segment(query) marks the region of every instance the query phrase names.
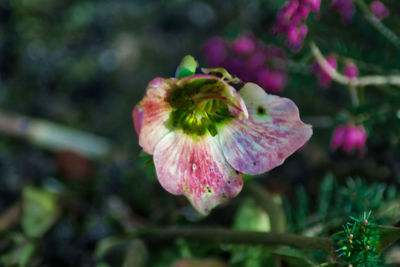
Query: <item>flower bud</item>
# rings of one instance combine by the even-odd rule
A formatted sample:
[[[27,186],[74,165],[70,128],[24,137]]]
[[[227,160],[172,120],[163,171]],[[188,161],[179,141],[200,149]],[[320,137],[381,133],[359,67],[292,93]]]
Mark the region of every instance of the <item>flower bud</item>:
[[[373,1],[370,5],[370,9],[371,11],[375,16],[378,20],[380,20],[389,16],[390,12],[389,11],[384,4],[380,1]]]

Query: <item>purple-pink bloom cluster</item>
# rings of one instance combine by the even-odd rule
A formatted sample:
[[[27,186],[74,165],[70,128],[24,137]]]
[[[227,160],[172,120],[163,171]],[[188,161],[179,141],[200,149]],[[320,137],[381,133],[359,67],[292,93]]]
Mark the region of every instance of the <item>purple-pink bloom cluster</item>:
[[[373,1],[370,5],[370,9],[371,11],[375,16],[378,20],[380,20],[389,16],[390,12],[389,11],[384,4],[380,1]]]
[[[352,152],[357,149],[361,152],[365,151],[365,146],[367,138],[367,134],[365,129],[362,125],[356,126],[352,124],[348,124],[344,125],[339,125],[334,131],[331,141],[331,147],[334,149],[338,149],[340,146],[344,152],[348,154]]]
[[[277,20],[276,24],[273,29],[273,32],[277,34],[284,33],[287,38],[287,42],[288,46],[294,50],[298,50],[302,46],[303,42],[308,30],[307,26],[305,22],[309,15],[310,11],[317,13],[319,12],[321,0],[289,0],[278,12],[277,16]]]
[[[332,81],[332,77],[322,69],[318,62],[315,62],[313,66],[313,71],[318,77],[318,84],[323,87],[327,87],[329,86],[331,81]],[[326,58],[326,60],[331,67],[335,69],[337,68],[337,61],[336,56],[332,55],[328,55]]]
[[[352,17],[355,11],[354,2],[354,0],[333,0],[332,3],[331,7],[335,10],[339,12],[341,15],[342,21],[345,25],[346,24],[350,23]]]
[[[251,35],[244,35],[231,42],[229,42],[219,37],[215,37],[208,40],[204,45],[202,50],[207,58],[207,66],[212,68],[221,67],[225,68],[228,72],[235,75],[244,82],[254,82],[258,84],[268,92],[276,94],[282,91],[287,81],[287,72],[285,69],[287,61],[283,50],[274,46],[266,45]]]

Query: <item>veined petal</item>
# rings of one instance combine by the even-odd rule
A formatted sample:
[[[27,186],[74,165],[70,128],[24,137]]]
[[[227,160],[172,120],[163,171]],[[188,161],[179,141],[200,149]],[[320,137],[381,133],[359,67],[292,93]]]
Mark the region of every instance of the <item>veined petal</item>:
[[[215,206],[235,196],[240,192],[243,183],[242,178],[242,174],[232,168],[226,161],[219,145],[217,138],[210,135],[203,136],[195,139],[179,131],[167,134],[157,145],[154,152],[154,162],[158,179],[163,188],[169,192],[176,195],[185,195],[196,209],[202,214],[206,214]]]
[[[153,154],[155,145],[171,130],[166,125],[169,115],[171,111],[171,107],[166,100],[169,91],[172,87],[176,80],[174,79],[168,79],[156,78],[150,82],[147,88],[146,95],[140,103],[133,109],[133,119],[137,133],[139,137],[139,144],[146,153]]]
[[[312,136],[312,129],[310,125],[305,124],[300,120],[299,113],[296,105],[289,99],[265,93],[263,89],[257,85],[252,83],[247,83],[239,92],[246,104],[249,112],[249,119],[238,120],[234,120],[229,124],[219,129],[219,141],[222,147],[225,158],[233,168],[241,172],[251,174],[259,174],[268,171],[284,162],[284,160],[302,146]]]

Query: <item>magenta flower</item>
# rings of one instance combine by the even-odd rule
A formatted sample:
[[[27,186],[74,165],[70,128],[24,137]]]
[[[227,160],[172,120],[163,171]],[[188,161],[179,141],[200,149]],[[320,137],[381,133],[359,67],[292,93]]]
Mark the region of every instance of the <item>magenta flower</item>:
[[[310,11],[317,13],[319,12],[321,0],[289,0],[278,12],[277,16],[277,20],[276,24],[273,29],[273,32],[277,34],[285,34],[287,38],[287,43],[290,48],[295,51],[300,49],[302,45],[308,29],[305,23],[309,15]]]
[[[313,66],[313,71],[317,74],[318,78],[318,84],[324,87],[328,87],[329,86],[331,81],[332,81],[332,77],[322,69],[318,63],[319,62],[315,62]],[[328,55],[326,58],[326,60],[331,67],[335,69],[337,68],[337,61],[335,56],[333,55]]]
[[[373,1],[370,5],[370,9],[371,11],[375,16],[378,20],[380,20],[389,16],[390,13],[386,6],[380,1]]]
[[[279,93],[283,87],[283,86],[286,82],[287,78],[287,73],[280,71],[272,71],[267,68],[262,68],[257,74],[257,80],[259,85],[265,88],[268,88],[268,92],[273,93]]]
[[[231,50],[235,53],[239,55],[245,55],[253,52],[254,51],[256,46],[254,38],[245,35],[239,38],[232,42],[231,46]]]
[[[344,152],[348,154],[352,152],[357,149],[362,153],[365,147],[367,136],[365,129],[362,125],[358,126],[354,126],[353,124],[347,124],[345,125],[341,125],[337,127],[334,131],[331,141],[331,147],[337,150],[340,146]]]
[[[358,69],[356,65],[352,62],[348,62],[344,68],[343,70],[343,74],[349,78],[350,80],[355,79],[358,75]]]
[[[291,100],[277,96],[268,94],[256,84],[248,83],[238,92],[228,83],[229,79],[223,78],[208,74],[197,74],[180,79],[174,78],[156,78],[148,84],[145,98],[133,109],[133,118],[140,145],[144,151],[152,155],[158,179],[163,188],[174,195],[185,195],[200,213],[206,214],[215,206],[237,195],[241,190],[243,182],[243,173],[254,174],[264,173],[279,165],[307,141],[312,135],[312,127],[300,121],[298,108]]]
[[[225,42],[222,38],[218,37],[214,37],[210,39],[204,44],[204,45],[202,49],[203,52],[208,55],[208,65],[214,67],[218,66],[225,60],[226,54],[226,50],[227,50]]]
[[[225,68],[231,73],[235,75],[244,82],[254,82],[260,84],[268,93],[280,93],[284,88],[287,81],[287,71],[285,70],[287,61],[283,50],[273,46],[267,46],[250,34],[246,34],[231,42],[227,42],[218,37],[212,38],[205,43],[202,50],[207,55],[207,65],[212,68],[221,67]],[[277,77],[270,77],[274,75]],[[268,75],[263,74],[268,73]]]
[[[354,2],[354,0],[333,0],[332,3],[331,7],[335,10],[339,12],[341,15],[342,21],[345,25],[346,24],[350,23],[352,17],[355,11]]]

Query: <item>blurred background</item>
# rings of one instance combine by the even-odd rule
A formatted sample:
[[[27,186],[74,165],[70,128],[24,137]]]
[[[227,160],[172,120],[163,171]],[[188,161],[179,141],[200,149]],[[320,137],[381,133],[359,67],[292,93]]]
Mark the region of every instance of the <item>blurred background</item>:
[[[227,0],[211,1],[189,0],[106,0],[94,1],[72,0],[0,0],[0,260],[8,266],[132,266],[139,252],[147,261],[148,266],[190,266],[178,261],[184,258],[213,258],[196,266],[269,266],[270,256],[260,247],[249,248],[199,244],[180,240],[167,247],[128,241],[129,234],[139,227],[193,225],[210,225],[241,229],[267,231],[271,214],[261,210],[245,192],[204,218],[197,215],[185,198],[173,196],[162,189],[155,176],[151,157],[140,152],[131,117],[132,109],[143,97],[147,83],[155,77],[172,77],[182,57],[187,54],[193,55],[202,67],[224,66],[244,80],[258,82],[268,91],[293,99],[298,106],[303,120],[314,126],[314,135],[306,146],[286,160],[285,164],[253,180],[271,194],[285,211],[288,232],[330,236],[349,215],[361,216],[364,211],[372,210],[382,223],[393,225],[399,224],[400,149],[400,92],[398,86],[388,85],[360,88],[356,106],[345,86],[334,82],[322,86],[317,77],[309,42],[314,41],[325,55],[331,54],[337,57],[339,70],[350,60],[356,64],[360,75],[399,75],[400,54],[398,49],[365,20],[358,7],[349,23],[342,23],[340,13],[332,11],[331,1],[322,1],[321,10],[310,15],[307,21],[308,33],[303,45],[293,50],[285,41],[285,36],[273,34],[277,12],[285,3],[279,0]],[[252,40],[267,58],[275,60],[254,77],[236,55],[231,43],[245,36]],[[332,148],[331,139],[336,126],[350,123],[364,126],[368,137],[367,142],[351,152]],[[400,2],[384,1],[391,14],[383,23],[400,35]],[[213,61],[213,52],[218,51],[218,41],[230,61]],[[394,246],[390,254],[399,257],[400,249]]]

